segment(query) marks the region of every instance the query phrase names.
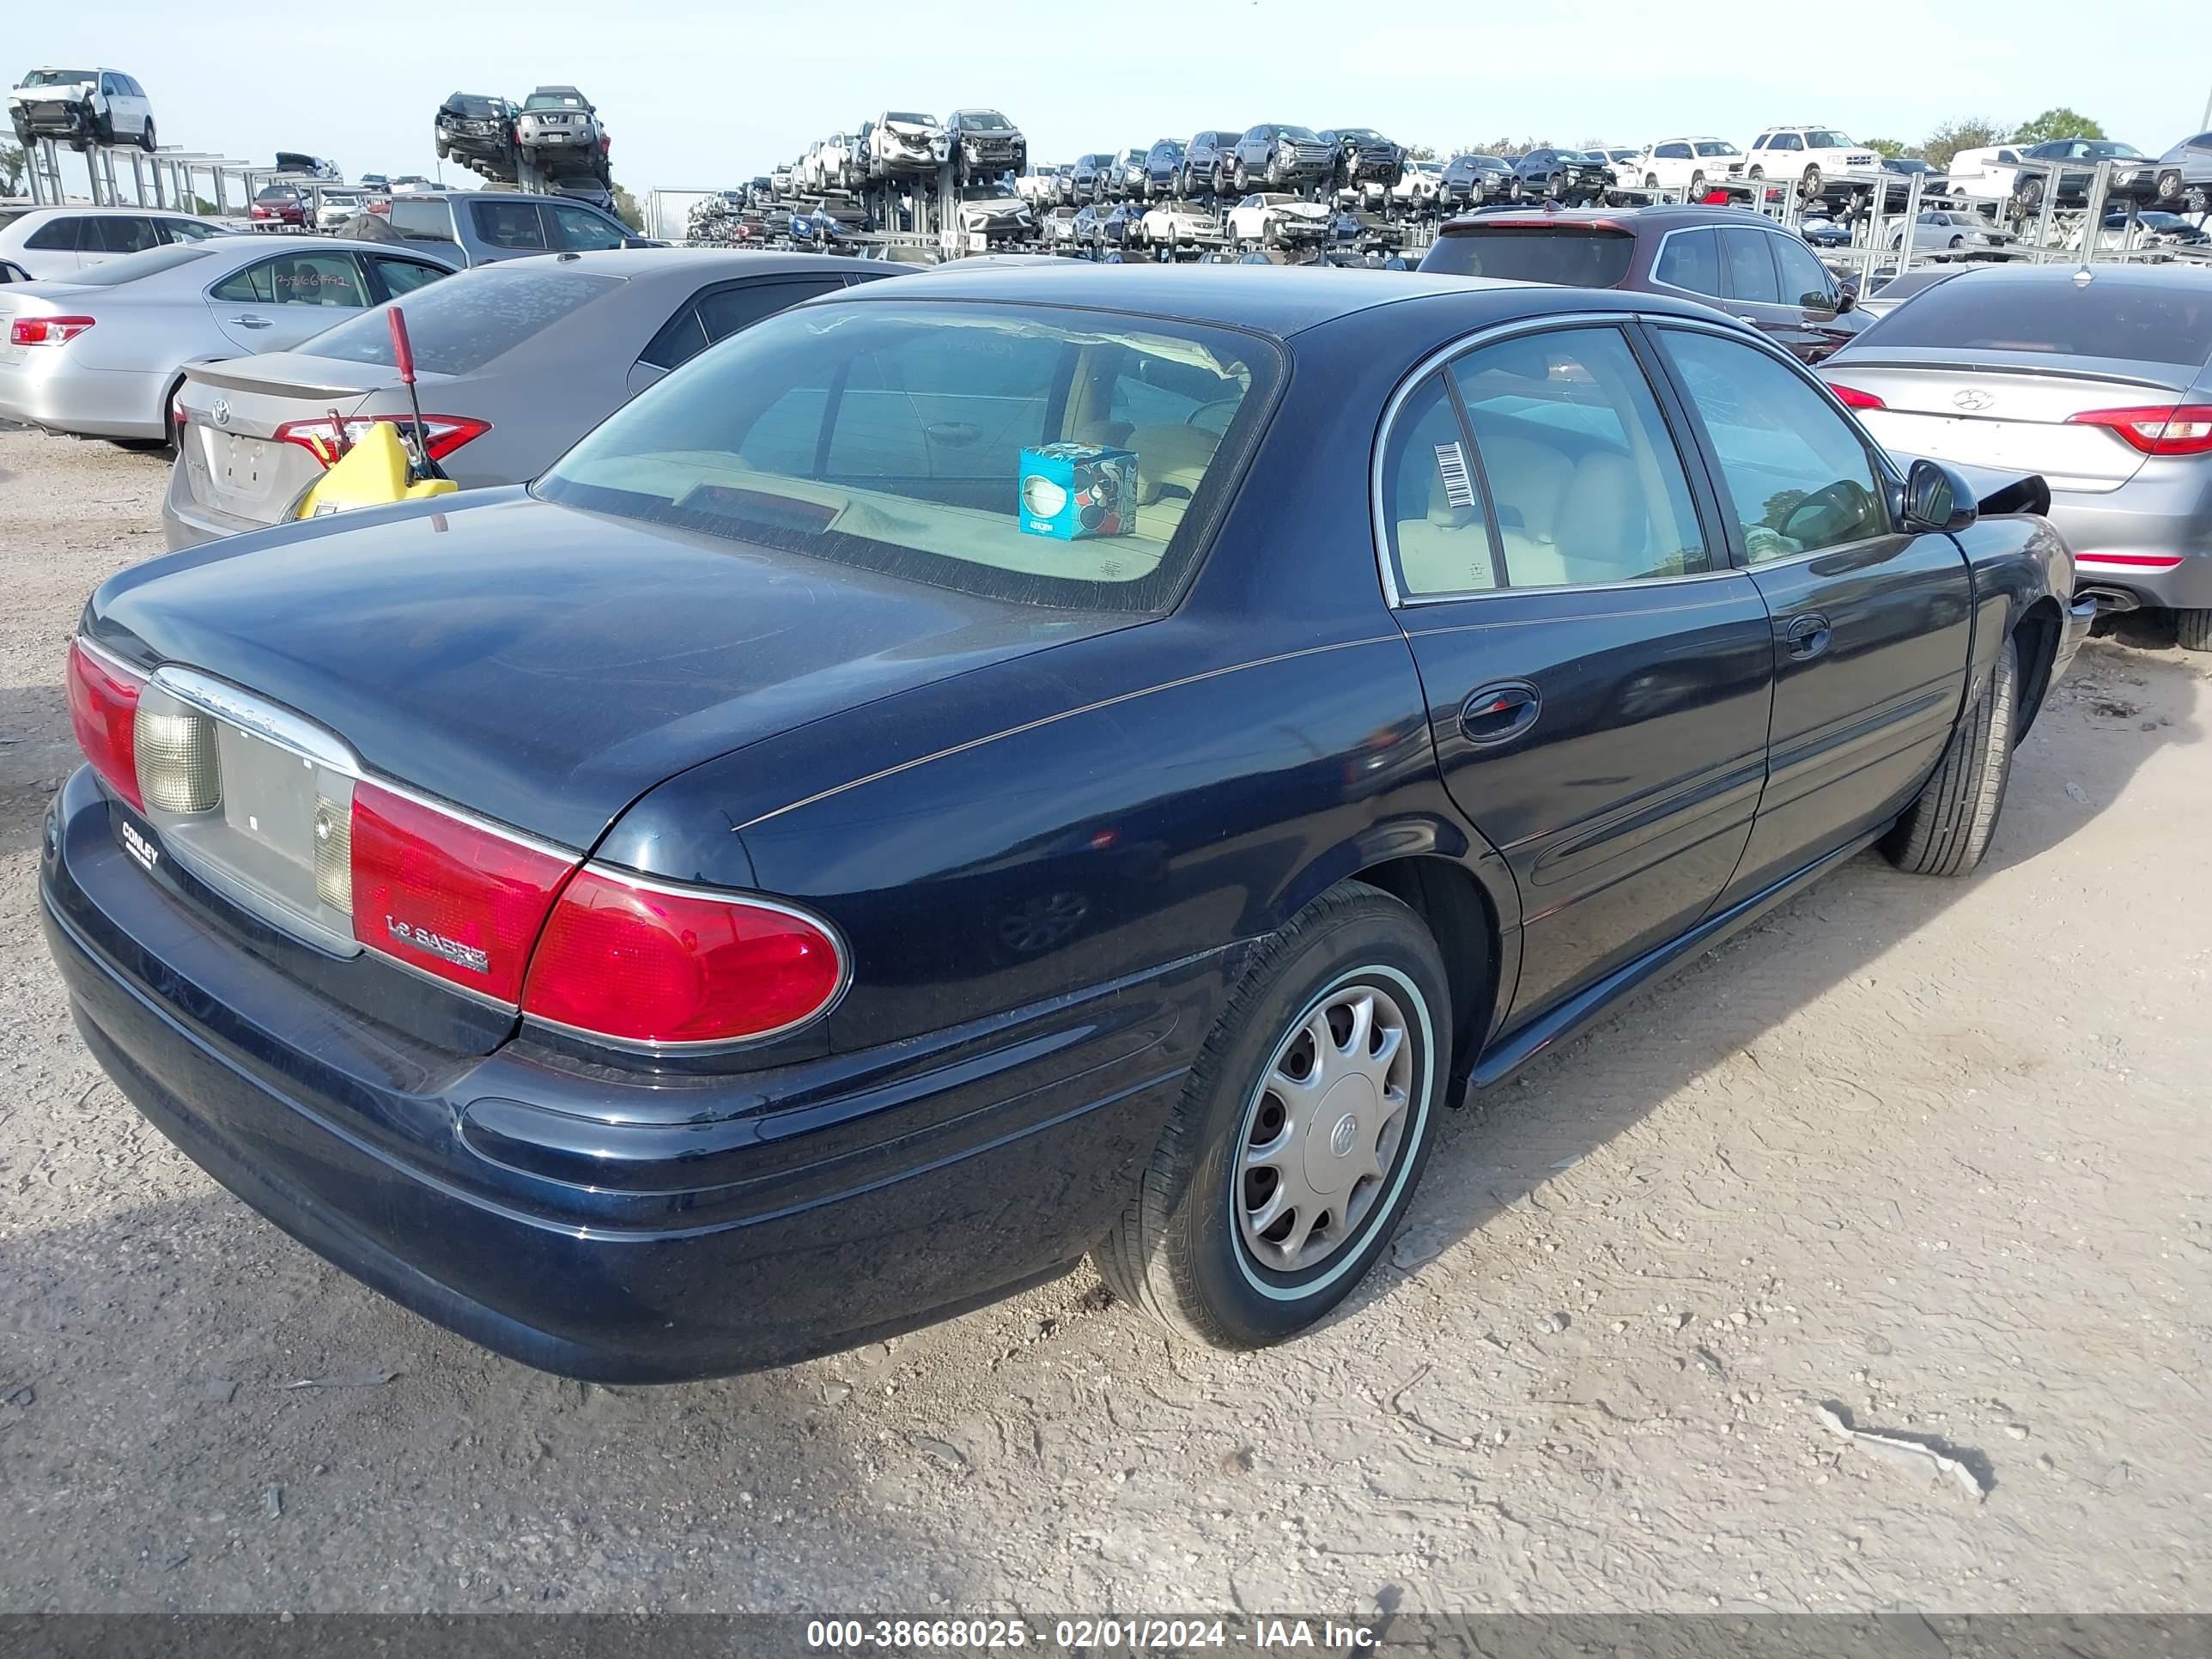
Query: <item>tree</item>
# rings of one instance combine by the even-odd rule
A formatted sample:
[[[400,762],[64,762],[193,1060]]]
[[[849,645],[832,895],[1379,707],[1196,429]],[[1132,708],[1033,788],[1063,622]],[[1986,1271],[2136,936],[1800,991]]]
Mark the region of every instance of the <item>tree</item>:
[[[1962,150],[1985,147],[2004,142],[2008,135],[2001,125],[1984,117],[1967,117],[1945,123],[1936,129],[1921,146],[1920,154],[1938,171],[1947,168],[1954,156]]]
[[[21,144],[0,141],[0,195],[14,195],[21,189],[27,165],[25,149]]]
[[[1906,147],[1902,142],[1887,138],[1868,138],[1860,141],[1863,147],[1872,150],[1885,159],[1896,159],[1906,154]]]
[[[644,226],[643,216],[637,201],[628,189],[617,184],[613,186],[611,192],[617,216],[634,231],[642,232]]]
[[[2011,135],[2011,140],[2022,144],[2032,144],[2056,139],[2072,138],[2103,139],[2106,135],[2100,124],[2064,106],[2046,110],[2024,124]]]
[[[1407,156],[1409,161],[1424,161],[1436,160],[1437,153],[1433,146],[1424,144],[1418,144],[1408,147]]]

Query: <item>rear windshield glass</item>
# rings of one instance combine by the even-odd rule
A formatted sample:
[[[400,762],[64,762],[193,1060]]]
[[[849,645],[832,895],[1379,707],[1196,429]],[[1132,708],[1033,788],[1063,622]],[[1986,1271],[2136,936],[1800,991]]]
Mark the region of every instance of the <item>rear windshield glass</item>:
[[[1439,237],[1422,260],[1420,270],[1430,272],[1587,287],[1612,287],[1626,276],[1634,247],[1634,237],[1625,232],[1564,226],[1492,225],[1474,227]]]
[[[2212,356],[2212,283],[2188,276],[2169,286],[2100,279],[2077,289],[2073,282],[1945,282],[1928,289],[1862,334],[1860,343],[1889,347],[2019,351],[2197,367]]]
[[[68,280],[75,285],[101,287],[125,284],[208,257],[214,250],[198,245],[171,245],[160,246],[107,261],[97,266],[71,276]]]
[[[403,308],[417,368],[441,374],[466,374],[508,352],[557,321],[622,285],[623,278],[563,271],[525,271],[492,267],[445,279],[407,295]],[[317,336],[301,349],[313,356],[386,367],[395,367],[390,325],[380,310],[374,310]]]
[[[1177,322],[1038,307],[854,301],[788,311],[717,346],[610,418],[536,486],[541,496],[576,506],[760,544],[973,593],[1042,605],[1147,611],[1170,605],[1194,558],[1203,528],[1280,370],[1277,347],[1239,332]]]

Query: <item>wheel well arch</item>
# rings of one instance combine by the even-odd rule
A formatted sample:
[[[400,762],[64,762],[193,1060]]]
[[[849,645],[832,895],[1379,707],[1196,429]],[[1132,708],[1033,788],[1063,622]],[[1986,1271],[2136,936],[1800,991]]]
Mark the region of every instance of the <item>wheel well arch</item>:
[[[1415,912],[1431,933],[1444,963],[1451,1000],[1454,1062],[1448,1100],[1455,1107],[1462,1102],[1466,1078],[1498,1018],[1504,963],[1503,937],[1495,904],[1480,880],[1458,861],[1437,854],[1415,854],[1380,860],[1357,871],[1350,878],[1395,896]]]
[[[2024,737],[2036,718],[2050,685],[2051,675],[2063,635],[2064,621],[2057,599],[2046,593],[2030,605],[2014,623],[2011,635],[2017,644],[2022,677],[2021,715],[2015,732],[2015,744]]]

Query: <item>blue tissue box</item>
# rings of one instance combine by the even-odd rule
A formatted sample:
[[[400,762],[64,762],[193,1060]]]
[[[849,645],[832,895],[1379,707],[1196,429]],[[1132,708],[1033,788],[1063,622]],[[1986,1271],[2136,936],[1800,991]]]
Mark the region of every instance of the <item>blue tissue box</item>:
[[[1023,532],[1069,540],[1133,533],[1137,501],[1137,454],[1133,451],[1074,442],[1064,442],[1021,450],[1018,512]]]

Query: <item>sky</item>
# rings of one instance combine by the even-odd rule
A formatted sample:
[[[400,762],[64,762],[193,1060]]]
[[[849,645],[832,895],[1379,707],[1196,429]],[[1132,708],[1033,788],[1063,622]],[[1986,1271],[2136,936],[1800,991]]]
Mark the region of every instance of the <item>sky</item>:
[[[1815,123],[1916,145],[1940,122],[1971,115],[2016,123],[2055,105],[2070,106],[2152,155],[2200,129],[2212,80],[2212,3],[2148,0],[2129,4],[2127,37],[2157,51],[2080,51],[2081,0],[2008,0],[2001,6],[1830,5],[1827,0],[1770,0],[1734,33],[1713,9],[1606,1],[1364,9],[1334,0],[1122,0],[1105,9],[1038,5],[1025,21],[1006,9],[885,0],[712,7],[646,0],[534,0],[527,7],[304,7],[110,0],[65,11],[40,6],[34,30],[4,30],[14,80],[34,66],[109,67],[136,76],[151,96],[161,143],[266,164],[279,148],[334,159],[347,173],[435,173],[431,119],[453,90],[522,97],[538,82],[574,82],[596,102],[612,136],[615,177],[631,190],[724,188],[797,156],[812,140],[894,108],[999,107],[1025,130],[1039,162],[1261,121],[1370,126],[1443,152],[1502,137],[1628,144],[1707,132],[1744,144],[1765,125]]]

